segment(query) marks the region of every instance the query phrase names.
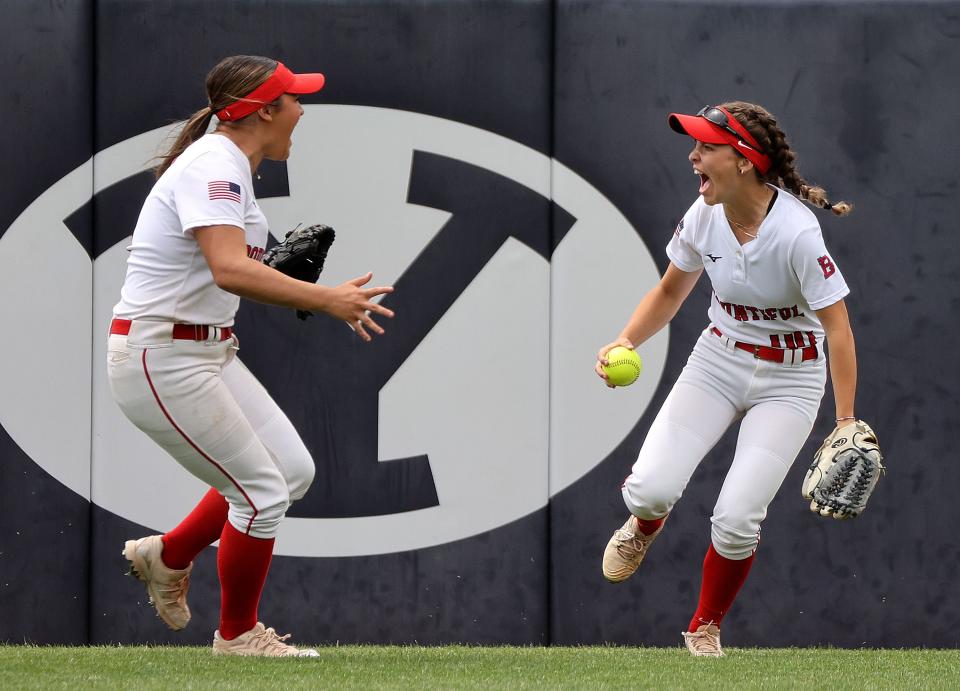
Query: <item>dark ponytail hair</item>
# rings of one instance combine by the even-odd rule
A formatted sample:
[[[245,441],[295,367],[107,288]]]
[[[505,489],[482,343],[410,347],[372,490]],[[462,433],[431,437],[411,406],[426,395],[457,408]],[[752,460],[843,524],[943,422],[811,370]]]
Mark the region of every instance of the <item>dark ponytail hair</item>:
[[[838,216],[845,216],[853,210],[853,205],[844,201],[830,202],[824,189],[809,183],[801,177],[795,166],[796,154],[790,147],[774,116],[759,105],[740,101],[721,104],[728,111],[753,135],[763,151],[769,155],[772,161],[771,168],[762,179],[789,190],[815,207],[826,209]]]
[[[277,68],[277,61],[266,57],[239,55],[226,58],[216,65],[206,76],[206,91],[208,99],[208,105],[192,115],[177,135],[176,139],[166,153],[158,156],[160,162],[155,171],[157,177],[161,176],[187,147],[205,134],[215,113],[244,97],[265,82]]]

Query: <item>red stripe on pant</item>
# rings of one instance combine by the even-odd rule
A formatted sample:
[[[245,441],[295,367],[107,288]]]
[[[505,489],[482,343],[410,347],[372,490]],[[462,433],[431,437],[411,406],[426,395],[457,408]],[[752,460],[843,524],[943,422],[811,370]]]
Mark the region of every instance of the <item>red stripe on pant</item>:
[[[258,510],[249,497],[237,481],[219,464],[198,447],[196,443],[178,426],[163,404],[149,374],[146,360],[148,351],[144,348],[142,358],[142,365],[149,386],[161,410],[170,423],[179,434],[206,460],[213,465],[232,483],[245,499],[253,511],[253,514],[244,533],[249,534],[253,522],[258,514]]]

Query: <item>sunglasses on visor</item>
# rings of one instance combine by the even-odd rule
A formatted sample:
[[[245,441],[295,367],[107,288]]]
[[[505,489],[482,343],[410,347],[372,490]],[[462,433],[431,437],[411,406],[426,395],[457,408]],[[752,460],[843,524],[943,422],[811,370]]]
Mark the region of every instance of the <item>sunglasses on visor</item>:
[[[722,128],[734,136],[740,141],[742,145],[755,151],[762,154],[763,152],[747,142],[743,141],[744,137],[742,133],[734,129],[731,125],[727,114],[718,108],[713,106],[704,106],[696,115],[705,119],[715,125]]]

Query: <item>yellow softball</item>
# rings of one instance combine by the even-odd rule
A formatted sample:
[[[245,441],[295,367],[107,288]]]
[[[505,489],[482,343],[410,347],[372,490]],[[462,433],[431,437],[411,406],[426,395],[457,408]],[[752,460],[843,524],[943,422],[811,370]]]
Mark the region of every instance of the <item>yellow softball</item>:
[[[618,386],[628,386],[637,380],[642,369],[642,360],[634,350],[621,346],[616,346],[609,351],[606,356],[608,364],[603,366],[603,370],[611,384]]]

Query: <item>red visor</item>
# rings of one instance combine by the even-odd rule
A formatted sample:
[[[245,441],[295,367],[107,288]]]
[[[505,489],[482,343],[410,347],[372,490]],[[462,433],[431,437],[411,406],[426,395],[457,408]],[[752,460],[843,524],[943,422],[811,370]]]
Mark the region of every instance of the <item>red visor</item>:
[[[278,62],[276,70],[265,82],[241,99],[218,111],[216,115],[220,121],[236,121],[256,111],[265,104],[273,102],[284,93],[301,94],[307,94],[317,92],[324,86],[325,78],[322,73],[314,73],[296,74],[292,72],[282,64]]]
[[[766,175],[772,164],[770,157],[762,151],[756,140],[742,124],[725,109],[718,107],[706,107],[696,115],[688,115],[671,113],[668,120],[670,127],[676,132],[688,135],[698,141],[713,144],[726,144],[753,163],[762,175]]]

